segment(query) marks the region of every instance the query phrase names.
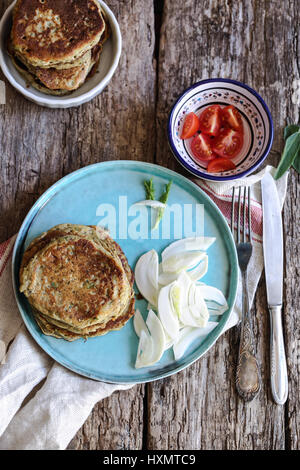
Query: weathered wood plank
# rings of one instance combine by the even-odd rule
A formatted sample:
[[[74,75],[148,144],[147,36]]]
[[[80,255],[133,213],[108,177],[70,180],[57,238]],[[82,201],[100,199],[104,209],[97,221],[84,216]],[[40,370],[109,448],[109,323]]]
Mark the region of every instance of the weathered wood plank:
[[[14,233],[30,207],[40,194],[60,177],[83,166],[100,161],[119,159],[153,160],[154,149],[155,65],[153,61],[154,35],[153,2],[149,0],[137,3],[129,0],[122,2],[112,0],[107,2],[118,17],[123,35],[123,53],[116,73],[103,93],[92,101],[78,108],[59,110],[46,109],[35,105],[26,100],[7,83],[7,105],[2,107],[0,119],[0,141],[1,155],[6,156],[0,161],[1,185],[5,190],[2,196],[1,209],[0,236],[1,240]],[[0,7],[4,12],[4,6],[12,2],[4,1],[5,5]],[[145,18],[143,12],[148,11]]]
[[[159,52],[158,102],[155,128],[156,65],[153,56],[155,43],[154,30],[153,2],[149,0],[139,2],[110,0],[108,4],[117,15],[123,35],[123,51],[119,68],[108,88],[92,102],[77,109],[65,110],[49,110],[35,106],[19,95],[7,84],[7,106],[0,106],[0,148],[2,157],[0,161],[1,197],[0,238],[4,240],[16,231],[29,208],[43,191],[63,175],[93,162],[123,158],[152,161],[156,149],[156,162],[185,173],[175,162],[168,148],[165,132],[167,115],[172,104],[182,90],[199,79],[218,76],[240,79],[257,89],[266,100],[271,110],[275,125],[274,149],[282,150],[282,128],[288,119],[298,121],[299,102],[295,99],[294,89],[299,87],[299,70],[299,14],[296,0],[290,0],[288,9],[283,10],[280,0],[266,0],[259,2],[244,0],[240,2],[207,0],[200,2],[189,0],[185,2],[165,0],[164,16]],[[266,449],[299,448],[300,423],[299,418],[299,332],[297,282],[299,270],[299,213],[296,202],[299,191],[299,177],[292,171],[284,214],[286,247],[285,326],[289,373],[289,400],[285,409],[272,403],[269,385],[269,328],[264,279],[260,283],[253,309],[259,361],[262,365],[263,389],[258,400],[245,406],[237,397],[233,383],[238,343],[238,329],[227,332],[204,357],[188,369],[170,378],[148,385],[148,423],[143,423],[145,386],[137,386],[130,390],[116,393],[96,406],[88,420],[69,445],[73,449],[140,449],[143,444],[143,427],[148,425],[148,438],[144,445],[151,449]],[[0,6],[0,16],[10,1],[4,0]],[[278,158],[272,156],[267,162],[276,163]]]
[[[153,54],[155,41],[153,1],[147,0],[137,2],[130,0],[121,1],[111,0],[106,2],[111,8],[119,21],[123,37],[123,51],[120,63],[116,73],[111,82],[102,94],[89,103],[78,108],[63,110],[52,110],[36,106],[23,98],[6,82],[7,104],[0,107],[0,182],[1,188],[0,211],[0,236],[1,242],[16,232],[27,212],[39,196],[52,184],[64,175],[89,164],[107,160],[130,159],[148,161],[153,161],[155,150],[155,98],[156,74]],[[132,449],[141,448],[143,435],[143,401],[144,387],[140,386],[128,391],[116,393],[95,407],[91,416],[71,443],[71,448],[110,449]],[[0,4],[0,16],[11,2],[6,0]],[[0,79],[4,79],[1,73]]]
[[[295,47],[297,21],[292,13],[282,12],[279,0],[258,2],[250,1],[233,2],[208,0],[201,2],[190,0],[183,3],[166,0],[160,42],[157,117],[157,163],[182,171],[169,151],[165,131],[168,113],[173,103],[182,90],[198,80],[213,77],[227,77],[240,80],[252,86],[266,99],[274,118],[275,132],[274,149],[282,149],[282,130],[288,115],[296,119],[295,108],[291,102],[292,80],[299,77]],[[149,403],[148,446],[152,449],[282,449],[286,446],[285,423],[285,409],[272,403],[269,385],[269,328],[264,281],[262,279],[253,310],[257,353],[258,359],[262,366],[263,388],[258,398],[246,405],[237,397],[234,384],[234,375],[238,344],[238,329],[228,332],[220,339],[208,354],[187,370],[169,379],[149,385]],[[287,344],[289,355],[292,348],[293,356],[289,357],[290,374],[293,380],[290,398],[293,402],[290,413],[290,438],[294,446],[297,439],[295,434],[298,406],[292,396],[299,394],[298,373],[292,371],[292,364],[299,350],[295,346],[295,335],[293,345]],[[285,212],[286,228],[294,227],[296,207],[295,197],[296,181]],[[288,314],[290,333],[296,322],[295,301],[289,300],[292,312]],[[287,281],[297,273],[294,259],[286,267],[290,270]],[[277,164],[278,157],[270,156],[267,163]],[[292,12],[297,2],[290,2]],[[292,253],[292,247],[287,245],[287,253]],[[299,433],[299,420],[297,427]]]

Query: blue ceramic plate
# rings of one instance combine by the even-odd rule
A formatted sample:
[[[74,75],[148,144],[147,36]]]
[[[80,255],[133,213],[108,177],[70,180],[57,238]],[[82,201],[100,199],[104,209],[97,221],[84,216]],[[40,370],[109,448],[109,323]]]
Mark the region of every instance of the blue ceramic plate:
[[[250,174],[260,166],[267,156],[271,148],[273,139],[273,124],[270,112],[266,104],[260,95],[246,84],[234,80],[217,78],[204,80],[196,83],[182,93],[171,110],[168,123],[168,138],[171,149],[177,160],[192,174],[205,179],[216,181],[223,181],[236,179]],[[218,173],[207,173],[207,163],[195,159],[191,150],[191,143],[193,138],[182,140],[180,137],[185,117],[188,113],[193,112],[199,116],[206,107],[217,104],[222,107],[233,105],[238,109],[243,121],[244,133],[244,139],[243,146],[239,154],[232,161],[237,165],[235,169]]]
[[[178,372],[192,363],[204,354],[216,341],[228,319],[236,297],[238,271],[235,247],[228,225],[217,207],[196,185],[180,175],[165,168],[152,164],[130,161],[113,161],[88,166],[63,178],[44,193],[31,209],[23,223],[17,238],[13,255],[13,278],[17,302],[24,321],[30,333],[45,352],[62,365],[84,376],[112,383],[129,383],[153,381]],[[177,207],[194,209],[204,204],[204,235],[216,237],[216,241],[209,249],[209,269],[203,281],[222,290],[227,298],[229,310],[220,317],[218,326],[204,339],[195,341],[179,361],[175,361],[171,349],[165,352],[159,363],[152,367],[139,369],[134,367],[138,344],[138,339],[134,331],[132,318],[120,331],[110,332],[104,336],[71,342],[44,335],[37,325],[32,315],[30,306],[24,296],[19,293],[18,275],[20,263],[24,250],[35,237],[57,224],[66,223],[105,225],[109,223],[116,240],[125,252],[130,264],[134,268],[137,259],[144,253],[153,248],[160,252],[176,238],[182,238],[192,227],[182,221],[182,228],[186,231],[180,235],[177,217],[169,234],[163,233],[163,223],[157,232],[151,231],[151,226],[144,237],[137,236],[140,229],[137,219],[128,209],[132,204],[145,198],[143,181],[152,177],[158,193],[164,189],[164,185],[171,179],[173,183],[168,203]],[[143,300],[137,300],[137,305],[145,316],[147,311],[147,303]],[[193,224],[198,221],[193,215]]]

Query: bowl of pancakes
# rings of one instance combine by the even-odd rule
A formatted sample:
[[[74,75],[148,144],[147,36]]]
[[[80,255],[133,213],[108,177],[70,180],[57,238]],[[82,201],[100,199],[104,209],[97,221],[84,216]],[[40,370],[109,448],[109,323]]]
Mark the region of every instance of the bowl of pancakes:
[[[111,331],[121,329],[134,314],[135,300],[133,287],[134,277],[125,255],[121,248],[110,236],[107,231],[100,227],[72,224],[61,224],[51,228],[33,240],[26,249],[23,255],[19,272],[20,290],[26,297],[31,307],[32,314],[41,330],[44,334],[69,341],[73,341],[81,338],[85,339],[103,335]]]
[[[117,20],[112,12],[102,0],[16,0],[5,12],[0,23],[0,65],[4,74],[10,83],[27,98],[39,105],[54,108],[66,108],[80,105],[91,100],[103,90],[112,77],[117,67],[121,52],[122,42],[120,30]]]

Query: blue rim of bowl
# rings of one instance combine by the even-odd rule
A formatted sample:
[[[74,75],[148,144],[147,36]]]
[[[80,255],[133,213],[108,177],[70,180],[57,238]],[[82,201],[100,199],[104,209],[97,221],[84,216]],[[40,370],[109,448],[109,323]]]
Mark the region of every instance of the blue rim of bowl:
[[[270,151],[273,142],[274,130],[273,122],[270,111],[264,100],[254,89],[243,83],[233,79],[214,78],[208,79],[197,82],[188,88],[181,94],[172,107],[169,116],[167,129],[169,145],[175,157],[182,166],[192,174],[201,178],[214,181],[227,181],[241,178],[242,177],[248,175],[254,171],[261,165],[268,155]],[[267,115],[270,127],[268,143],[265,150],[262,155],[256,163],[248,169],[236,175],[228,176],[217,176],[206,174],[201,171],[192,169],[179,153],[176,148],[173,141],[171,124],[174,112],[177,105],[184,97],[188,93],[195,88],[201,85],[213,82],[217,83],[220,82],[234,84],[245,89],[254,95],[262,105]]]

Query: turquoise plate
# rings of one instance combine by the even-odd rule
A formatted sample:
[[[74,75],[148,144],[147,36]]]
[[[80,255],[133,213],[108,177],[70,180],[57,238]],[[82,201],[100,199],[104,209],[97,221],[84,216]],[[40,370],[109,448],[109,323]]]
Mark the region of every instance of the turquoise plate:
[[[157,380],[175,373],[190,365],[204,354],[214,343],[220,335],[228,319],[236,297],[238,277],[238,267],[235,246],[227,222],[217,207],[198,186],[179,174],[157,165],[132,161],[114,161],[100,163],[83,168],[63,178],[47,190],[38,200],[29,212],[22,225],[15,244],[13,256],[13,280],[17,302],[24,321],[30,333],[43,350],[59,363],[77,373],[87,377],[112,383],[138,383]],[[127,196],[127,207],[145,198],[143,181],[152,177],[159,194],[170,179],[173,181],[168,204],[194,208],[199,204],[205,205],[204,235],[216,237],[216,241],[209,249],[209,267],[203,281],[222,290],[228,301],[229,309],[219,319],[219,325],[206,337],[195,341],[180,360],[174,361],[172,349],[166,351],[160,361],[152,367],[139,369],[134,367],[138,344],[138,339],[134,331],[132,318],[120,331],[111,332],[104,336],[71,342],[44,335],[36,324],[25,296],[19,293],[18,275],[20,263],[24,250],[35,237],[53,226],[61,223],[92,224],[102,224],[111,207],[116,207],[116,241],[121,245],[133,269],[138,258],[147,251],[153,248],[160,252],[178,236],[178,218],[167,239],[161,224],[160,230],[155,233],[149,229],[147,237],[139,238],[135,235],[139,228],[135,217],[131,216],[125,217],[126,210],[119,205],[120,201],[126,201],[119,196]],[[137,300],[136,304],[145,316],[147,311],[147,303],[143,300]],[[126,223],[133,236],[126,238]]]

